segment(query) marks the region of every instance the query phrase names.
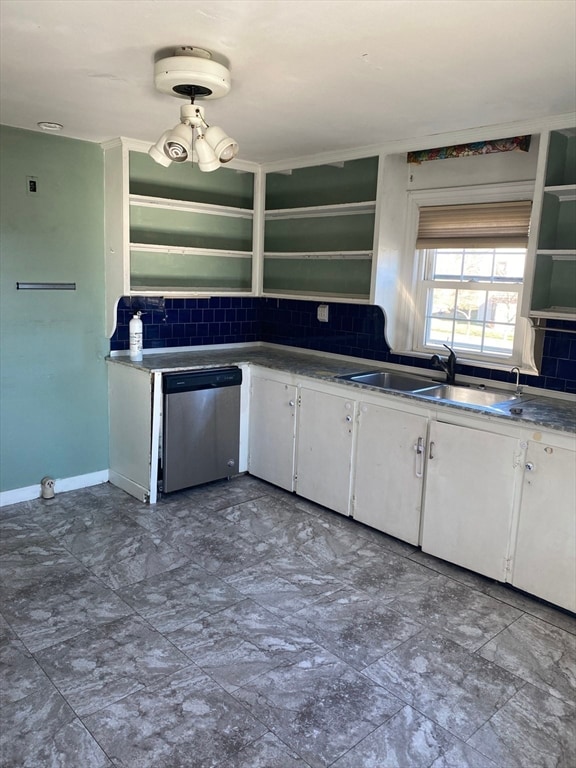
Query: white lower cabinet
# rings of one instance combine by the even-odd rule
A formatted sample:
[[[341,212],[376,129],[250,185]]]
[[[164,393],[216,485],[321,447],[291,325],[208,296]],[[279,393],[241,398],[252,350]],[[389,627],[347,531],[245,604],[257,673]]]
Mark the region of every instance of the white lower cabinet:
[[[512,578],[512,585],[572,611],[576,610],[576,451],[543,443],[529,442],[526,458]]]
[[[421,544],[423,551],[500,581],[506,581],[509,555],[509,545],[516,486],[522,452],[519,440],[513,437],[452,424],[434,421],[430,423]]]
[[[300,391],[296,463],[296,482],[295,489],[298,494],[342,514],[348,515],[350,510],[350,500],[353,435],[356,405],[353,399],[302,387]]]
[[[250,378],[250,405],[241,435],[241,447],[248,443],[248,461],[242,463],[253,475],[409,543],[422,546],[422,551],[518,588],[571,611],[576,611],[576,444],[573,434],[532,432],[529,427],[455,415],[447,421],[434,420],[441,415],[427,407],[408,405],[406,410],[397,402],[331,384],[323,384],[291,374],[252,366]],[[110,407],[110,481],[143,501],[156,502],[162,390],[160,373],[112,363],[109,367]]]
[[[253,374],[251,381],[251,396],[249,446],[249,470],[251,474],[289,491],[294,491],[294,471],[296,420],[297,386],[285,382]]]
[[[353,515],[354,519],[412,544],[419,544],[423,472],[428,419],[424,416],[362,402],[359,405],[358,427],[356,447],[353,498]]]

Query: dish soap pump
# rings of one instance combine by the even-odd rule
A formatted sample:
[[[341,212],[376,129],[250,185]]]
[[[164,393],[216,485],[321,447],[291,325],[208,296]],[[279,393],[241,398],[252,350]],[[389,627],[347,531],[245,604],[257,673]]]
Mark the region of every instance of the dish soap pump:
[[[143,353],[142,354],[143,344],[143,324],[141,318],[141,311],[137,311],[129,322],[129,348],[130,360],[134,362],[138,362],[142,361]]]

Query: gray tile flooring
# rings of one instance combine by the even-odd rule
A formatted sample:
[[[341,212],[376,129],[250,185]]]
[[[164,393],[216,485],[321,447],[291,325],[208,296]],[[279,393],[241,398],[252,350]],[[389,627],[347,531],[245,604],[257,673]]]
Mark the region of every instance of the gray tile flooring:
[[[409,546],[248,476],[174,494],[149,508],[109,484],[6,507],[0,512],[1,765],[5,768],[325,768],[573,768],[576,764],[576,618],[529,597],[437,559]]]

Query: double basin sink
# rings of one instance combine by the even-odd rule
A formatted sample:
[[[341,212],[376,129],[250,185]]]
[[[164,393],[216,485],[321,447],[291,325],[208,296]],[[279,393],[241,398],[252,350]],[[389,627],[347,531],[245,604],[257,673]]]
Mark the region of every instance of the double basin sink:
[[[338,378],[385,390],[389,390],[413,394],[426,399],[438,401],[511,411],[513,413],[517,410],[521,412],[518,401],[525,399],[522,395],[503,391],[491,390],[481,387],[441,383],[435,380],[409,374],[391,372],[375,371],[343,375]]]

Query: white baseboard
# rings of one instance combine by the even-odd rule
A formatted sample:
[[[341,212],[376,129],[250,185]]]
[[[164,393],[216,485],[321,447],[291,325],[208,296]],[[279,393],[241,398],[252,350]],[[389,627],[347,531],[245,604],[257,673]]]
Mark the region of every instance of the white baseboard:
[[[109,470],[102,470],[102,471],[66,478],[56,479],[54,489],[56,494],[60,493],[92,486],[108,482],[109,478]],[[41,485],[39,483],[35,485],[2,492],[0,492],[0,507],[6,506],[24,501],[32,500],[40,497],[41,493]]]

